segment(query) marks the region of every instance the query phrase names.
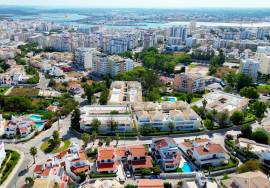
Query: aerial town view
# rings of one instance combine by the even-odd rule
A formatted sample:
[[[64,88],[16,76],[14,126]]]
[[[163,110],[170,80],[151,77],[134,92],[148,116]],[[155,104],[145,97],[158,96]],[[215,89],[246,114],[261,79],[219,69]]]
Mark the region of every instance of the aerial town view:
[[[133,0],[0,0],[0,188],[270,188],[270,0],[265,0]]]

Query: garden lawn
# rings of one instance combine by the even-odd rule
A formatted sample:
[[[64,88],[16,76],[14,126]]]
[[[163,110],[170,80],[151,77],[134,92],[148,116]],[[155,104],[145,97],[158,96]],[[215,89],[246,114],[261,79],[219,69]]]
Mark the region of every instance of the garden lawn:
[[[45,142],[44,141],[40,147],[41,150],[45,153],[51,153],[53,154],[58,153],[62,151],[67,150],[71,144],[71,141],[69,140],[61,140],[61,144],[60,145],[62,147],[53,148],[52,151],[49,147],[49,144],[47,139]],[[63,142],[64,145],[62,145]]]
[[[257,91],[260,93],[266,94],[270,94],[270,85],[260,85],[258,86],[257,87]]]

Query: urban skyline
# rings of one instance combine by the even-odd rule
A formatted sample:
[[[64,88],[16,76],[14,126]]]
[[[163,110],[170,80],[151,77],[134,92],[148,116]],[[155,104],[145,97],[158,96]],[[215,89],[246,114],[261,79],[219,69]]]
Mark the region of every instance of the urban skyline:
[[[8,0],[6,1],[0,1],[0,5],[24,6],[29,6],[52,7],[73,7],[96,8],[270,8],[270,2],[267,0],[252,1],[250,0],[239,0],[235,1],[231,0],[218,0],[220,1],[206,0],[199,1],[195,0],[167,0],[169,1],[161,0],[152,0],[146,1],[140,0],[136,1],[128,0],[114,0],[107,2],[101,2],[97,0],[85,1],[87,0],[80,0],[76,1],[72,0],[53,0],[55,1],[50,0],[43,2],[35,0]]]

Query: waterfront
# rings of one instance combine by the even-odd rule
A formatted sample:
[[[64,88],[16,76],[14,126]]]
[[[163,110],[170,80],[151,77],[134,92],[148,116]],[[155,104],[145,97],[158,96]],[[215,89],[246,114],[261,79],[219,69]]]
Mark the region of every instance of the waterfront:
[[[80,27],[85,27],[85,28],[93,26],[104,26],[105,28],[124,29],[131,29],[136,28],[147,29],[151,28],[155,29],[162,28],[168,28],[175,25],[184,25],[188,26],[191,22],[184,21],[162,22],[130,22],[120,23],[116,22],[112,23],[98,23],[96,20],[96,24],[90,24],[81,22],[81,20],[85,19],[88,17],[85,15],[67,13],[69,14],[59,13],[48,13],[44,14],[32,15],[21,16],[15,15],[9,17],[15,20],[30,20],[34,19],[37,20],[37,19],[56,23],[60,23]],[[249,28],[266,27],[270,27],[270,22],[196,22],[197,27],[203,26],[210,27],[244,27]]]

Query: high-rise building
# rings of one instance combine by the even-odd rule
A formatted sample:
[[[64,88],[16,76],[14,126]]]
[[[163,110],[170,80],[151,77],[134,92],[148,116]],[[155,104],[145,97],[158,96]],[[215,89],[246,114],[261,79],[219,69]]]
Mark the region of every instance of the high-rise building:
[[[78,67],[85,69],[89,69],[93,67],[93,57],[97,54],[101,52],[98,52],[96,48],[78,48],[77,50],[76,48],[75,55],[75,62]]]
[[[174,82],[174,89],[178,91],[186,92],[190,93],[201,92],[205,90],[205,80],[201,74],[197,74],[181,73],[183,74],[179,74],[175,75]]]
[[[265,38],[266,34],[267,33],[265,29],[261,28],[260,27],[257,31],[256,36],[257,39],[263,40]]]
[[[266,75],[270,75],[270,46],[260,46],[257,48],[256,59],[258,59],[260,63],[259,69],[259,72]]]
[[[171,45],[179,45],[186,42],[187,34],[187,28],[184,26],[174,26],[169,29],[169,33],[168,44]]]
[[[240,72],[248,75],[254,79],[252,80],[256,80],[257,78],[259,67],[259,63],[258,61],[254,59],[249,59],[250,58],[246,59],[241,59],[240,61],[240,65],[239,70]]]

